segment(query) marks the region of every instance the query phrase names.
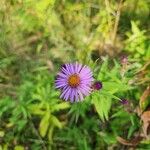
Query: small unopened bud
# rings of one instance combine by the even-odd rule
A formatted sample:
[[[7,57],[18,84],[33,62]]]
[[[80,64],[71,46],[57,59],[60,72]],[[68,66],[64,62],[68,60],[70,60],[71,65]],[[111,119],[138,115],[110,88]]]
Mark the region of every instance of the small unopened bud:
[[[102,83],[99,81],[98,81],[94,82],[94,84],[92,85],[92,89],[95,90],[100,90],[102,87]]]
[[[120,101],[122,105],[128,105],[129,103],[130,102],[126,99],[121,99],[121,101]]]

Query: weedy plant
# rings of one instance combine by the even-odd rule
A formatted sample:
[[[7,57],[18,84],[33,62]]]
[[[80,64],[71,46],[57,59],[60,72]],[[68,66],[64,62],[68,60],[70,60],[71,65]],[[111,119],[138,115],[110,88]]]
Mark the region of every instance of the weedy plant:
[[[149,21],[149,2],[142,0],[96,0],[92,1],[66,0],[10,0],[2,0],[0,7],[0,150],[56,150],[60,149],[67,150],[99,150],[116,149],[116,150],[133,148],[141,150],[146,149],[150,149],[149,134],[150,110],[149,112],[150,100],[150,62]],[[89,94],[85,94],[82,102],[76,102],[72,103],[63,101],[60,97],[61,92],[55,86],[55,78],[62,64],[76,62],[88,66],[92,72],[94,80],[91,85],[92,90]],[[76,75],[69,79],[72,86],[76,86],[73,79],[78,77]],[[83,93],[88,89],[84,87]],[[68,96],[63,98],[68,99]],[[89,77],[91,76],[86,72]]]

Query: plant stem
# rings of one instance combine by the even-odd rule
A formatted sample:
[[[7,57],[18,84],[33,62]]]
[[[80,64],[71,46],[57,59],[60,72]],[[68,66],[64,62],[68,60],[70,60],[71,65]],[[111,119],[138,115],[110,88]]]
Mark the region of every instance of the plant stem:
[[[32,123],[31,114],[29,112],[28,117],[28,118],[32,127],[34,132],[37,136],[39,140],[40,140],[42,144],[43,150],[47,150],[46,146],[43,140],[42,139],[42,138],[39,133],[35,127],[33,121]]]
[[[123,0],[120,0],[120,1],[118,5],[116,16],[114,27],[112,39],[113,46],[117,45],[116,44],[116,37],[119,23],[121,11]]]
[[[135,14],[138,6],[139,0],[135,0],[134,3],[133,11]]]
[[[107,16],[108,24],[109,28],[111,28],[111,23],[110,10],[110,5],[108,0],[105,0],[105,3],[107,12]]]

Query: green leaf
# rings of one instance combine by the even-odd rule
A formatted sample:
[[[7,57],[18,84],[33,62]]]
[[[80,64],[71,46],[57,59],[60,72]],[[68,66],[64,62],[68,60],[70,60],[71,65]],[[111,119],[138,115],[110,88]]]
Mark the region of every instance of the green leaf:
[[[56,105],[51,108],[51,112],[57,111],[69,108],[70,107],[69,103],[63,102],[65,103],[61,103]]]
[[[48,133],[48,138],[51,143],[52,141],[52,136],[53,134],[54,126],[50,126]]]
[[[117,92],[124,91],[126,91],[131,89],[133,88],[128,85],[124,83],[123,84],[120,80],[117,84],[117,82],[110,81],[108,82],[103,82],[103,88],[105,91],[109,91],[109,93],[113,94]]]
[[[20,145],[16,145],[18,146],[15,146],[14,150],[24,150],[24,147]]]
[[[5,134],[5,132],[1,130],[0,131],[0,138],[2,138]]]
[[[40,0],[40,1],[36,3],[36,8],[38,13],[42,15],[43,15],[42,12],[43,14],[45,9],[46,10],[49,6],[53,6],[55,2],[55,0]]]
[[[51,115],[50,121],[56,126],[59,128],[62,128],[62,124],[61,123],[55,116]]]
[[[106,56],[104,59],[103,57],[103,61],[104,61],[101,67],[97,78],[98,80],[102,80],[105,76],[105,74],[108,70],[108,58]]]
[[[3,150],[8,150],[8,144],[9,143],[3,145]]]
[[[27,122],[27,120],[23,119],[22,120],[18,120],[17,122],[18,126],[17,130],[21,132],[21,131],[25,126]]]
[[[141,32],[140,31],[138,27],[134,21],[131,21],[131,25],[133,33],[137,34]]]
[[[107,144],[115,144],[116,143],[116,139],[115,135],[109,133],[101,132],[99,133],[100,135],[104,140]]]
[[[130,127],[128,131],[128,133],[127,138],[130,139],[130,138],[138,127],[139,127],[139,122],[138,121],[140,120],[137,120],[137,116],[135,115],[130,115],[130,120],[132,125]]]
[[[43,117],[40,123],[39,128],[40,135],[43,137],[45,137],[46,134],[49,126],[50,121],[49,123],[50,115],[50,114],[51,113],[47,112],[46,113]]]
[[[111,99],[107,96],[96,93],[93,95],[93,103],[100,118],[100,120],[101,118],[103,122],[105,119],[108,120],[108,116],[111,106]]]
[[[41,109],[39,104],[30,104],[28,107],[28,109],[31,114],[40,115],[44,115],[45,111]]]

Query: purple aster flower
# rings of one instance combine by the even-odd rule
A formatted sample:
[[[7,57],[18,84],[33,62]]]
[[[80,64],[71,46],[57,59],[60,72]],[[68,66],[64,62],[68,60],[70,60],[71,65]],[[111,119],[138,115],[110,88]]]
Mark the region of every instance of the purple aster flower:
[[[91,87],[93,79],[93,74],[91,70],[88,66],[76,63],[68,63],[70,64],[66,64],[61,67],[61,71],[59,72],[55,81],[55,84],[56,88],[61,90],[61,93],[60,98],[62,98],[66,100],[66,101],[69,100],[72,102],[76,101],[83,100],[84,97],[90,94],[92,90]]]
[[[102,83],[100,81],[96,81],[92,86],[92,89],[96,90],[100,90],[102,87]]]

